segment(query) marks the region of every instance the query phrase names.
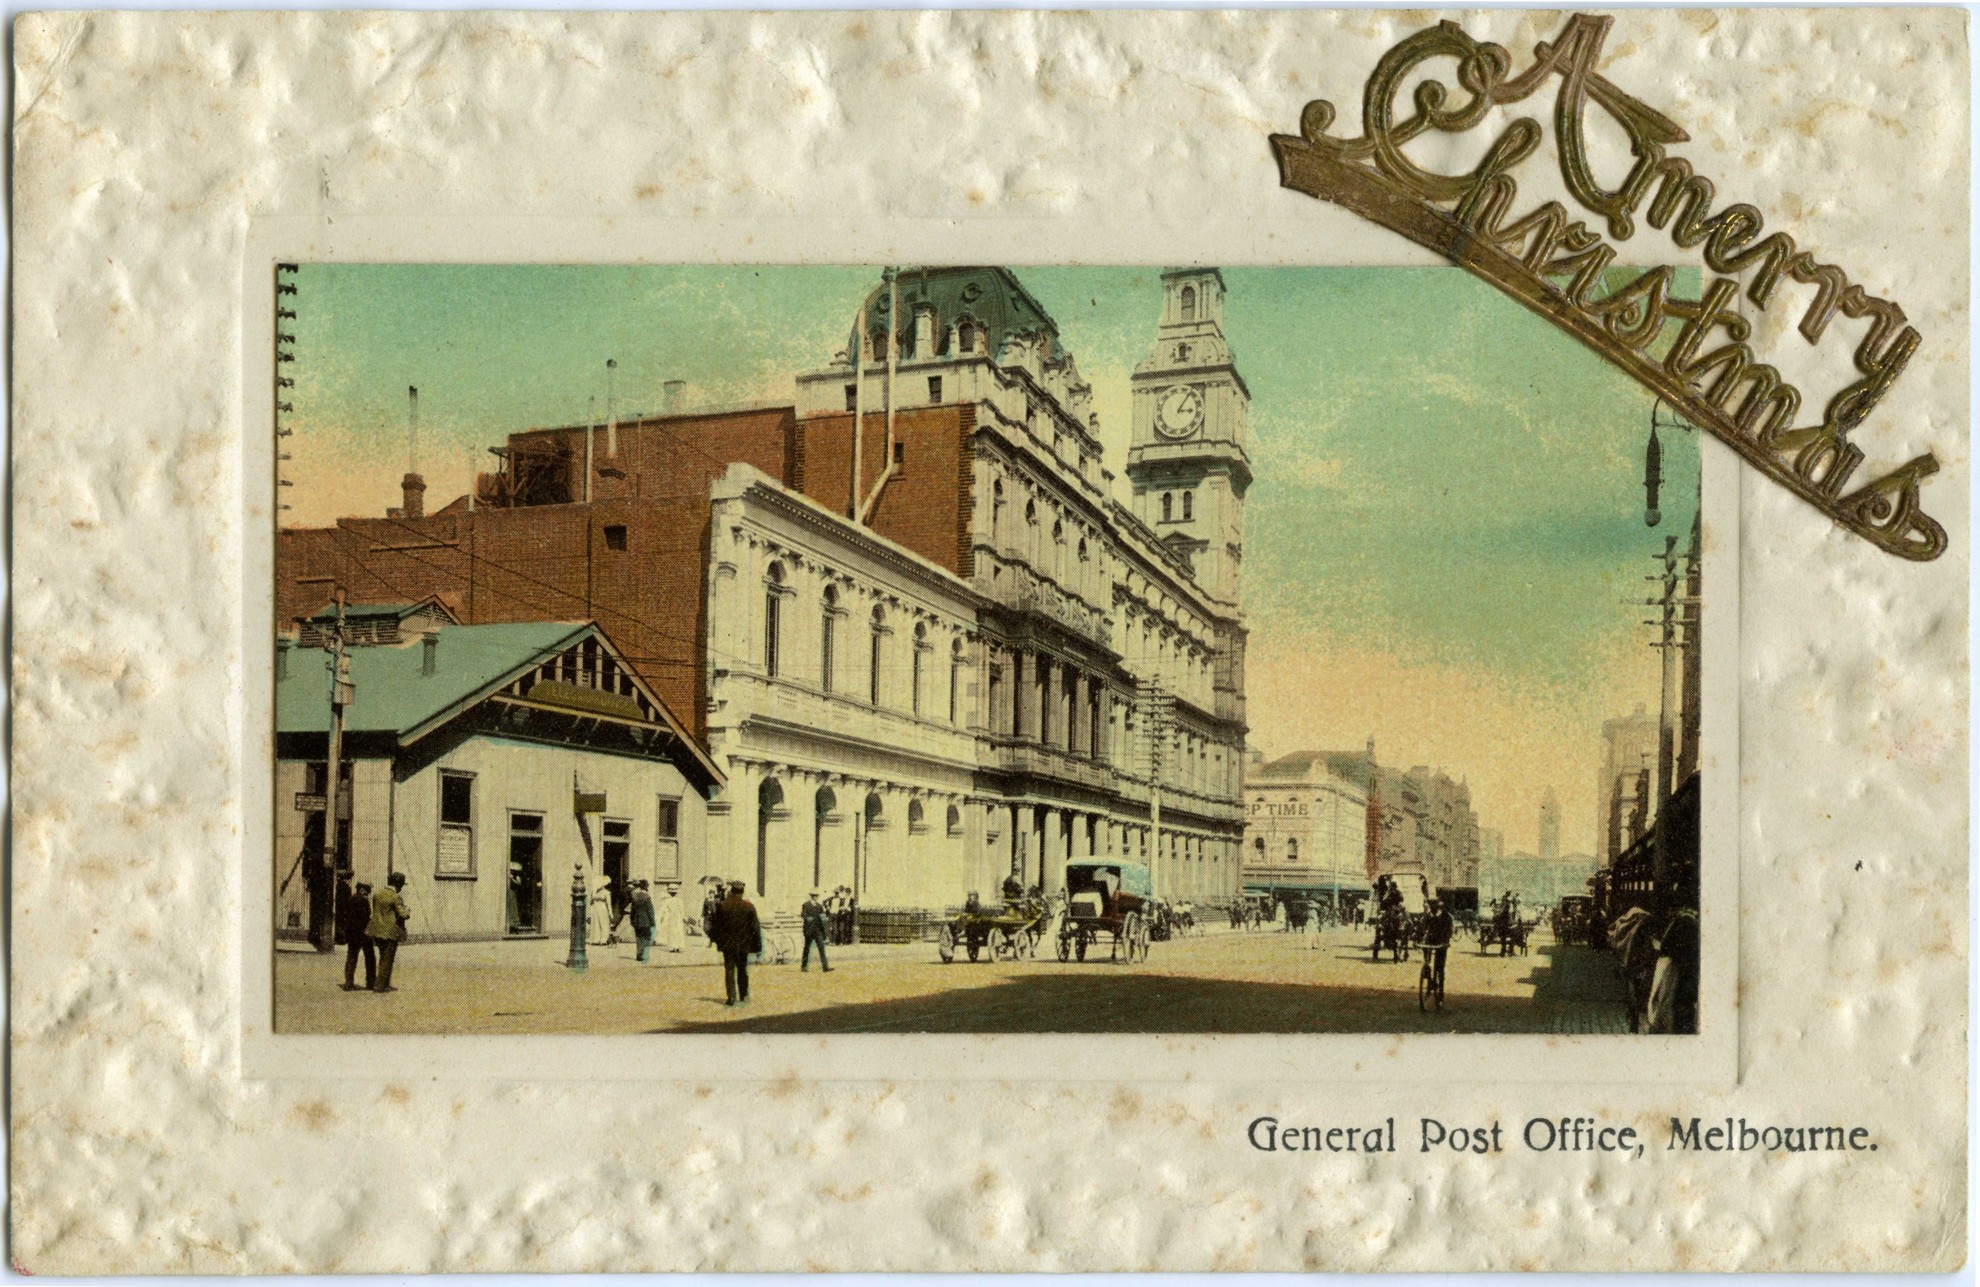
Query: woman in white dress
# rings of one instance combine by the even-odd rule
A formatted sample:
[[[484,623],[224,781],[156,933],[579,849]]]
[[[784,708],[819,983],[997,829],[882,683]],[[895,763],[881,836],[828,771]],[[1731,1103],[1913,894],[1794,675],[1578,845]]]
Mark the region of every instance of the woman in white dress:
[[[613,921],[611,896],[609,890],[604,884],[600,884],[593,893],[588,906],[587,923],[587,941],[594,946],[605,946],[610,940]]]
[[[656,905],[656,944],[659,949],[671,953],[680,953],[685,947],[685,937],[684,907],[678,895],[678,887],[668,887],[664,896]]]

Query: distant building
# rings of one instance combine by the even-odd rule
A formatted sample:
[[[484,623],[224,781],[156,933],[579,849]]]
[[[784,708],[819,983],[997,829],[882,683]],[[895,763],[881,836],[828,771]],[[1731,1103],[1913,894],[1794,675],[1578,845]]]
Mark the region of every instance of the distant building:
[[[1560,855],[1560,808],[1554,789],[1550,786],[1544,791],[1538,814],[1538,856],[1544,862],[1558,862]]]
[[[1602,727],[1602,752],[1598,770],[1596,831],[1599,856],[1610,862],[1631,842],[1627,824],[1638,804],[1637,794],[1643,768],[1655,766],[1659,735],[1658,719],[1647,714],[1644,704],[1637,704],[1634,714],[1605,721]]]
[[[1362,752],[1298,752],[1248,769],[1245,783],[1246,829],[1242,875],[1247,888],[1264,888],[1318,879],[1319,870],[1347,870],[1349,849],[1359,854],[1358,879],[1340,887],[1366,890],[1376,874],[1422,879],[1432,886],[1476,886],[1479,876],[1481,833],[1466,784],[1426,765],[1403,771],[1378,764],[1372,739]],[[1346,799],[1362,801],[1362,830],[1350,840],[1339,828]],[[1318,818],[1327,838],[1308,833]],[[1293,856],[1314,853],[1313,861],[1293,862]],[[1311,846],[1324,843],[1328,847],[1316,853]]]
[[[1301,752],[1249,767],[1245,782],[1246,829],[1242,878],[1248,889],[1294,891],[1330,898],[1368,893],[1369,818],[1365,760],[1361,755]]]
[[[1508,889],[1514,890],[1528,908],[1552,906],[1563,896],[1587,893],[1587,878],[1594,873],[1597,864],[1593,858],[1585,855],[1568,855],[1554,861],[1547,861],[1533,855],[1520,853],[1481,862],[1480,881],[1481,899],[1500,897]]]
[[[682,850],[701,851],[707,798],[723,776],[602,631],[591,623],[551,622],[461,626],[425,609],[375,605],[346,609],[349,669],[355,700],[345,711],[338,841],[339,867],[380,889],[391,872],[405,873],[415,939],[491,939],[561,933],[568,923],[572,869],[585,868],[588,881],[680,880]],[[327,745],[331,719],[327,651],[280,640],[277,647],[275,848],[278,937],[307,931],[311,889],[323,879],[328,804]],[[604,809],[578,822],[575,789],[604,796]],[[299,637],[325,642],[325,614],[306,620]]]
[[[1501,829],[1480,827],[1480,862],[1484,862],[1504,857],[1504,834]]]

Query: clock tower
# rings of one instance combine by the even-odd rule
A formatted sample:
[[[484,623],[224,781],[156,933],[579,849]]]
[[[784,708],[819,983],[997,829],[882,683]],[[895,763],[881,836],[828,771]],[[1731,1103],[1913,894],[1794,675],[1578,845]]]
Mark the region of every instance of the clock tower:
[[[1163,305],[1153,348],[1132,376],[1133,424],[1127,461],[1134,513],[1168,546],[1190,559],[1197,583],[1214,598],[1234,605],[1238,601],[1242,552],[1242,507],[1252,477],[1246,448],[1249,391],[1236,368],[1221,326],[1225,285],[1218,268],[1173,268],[1162,274]]]

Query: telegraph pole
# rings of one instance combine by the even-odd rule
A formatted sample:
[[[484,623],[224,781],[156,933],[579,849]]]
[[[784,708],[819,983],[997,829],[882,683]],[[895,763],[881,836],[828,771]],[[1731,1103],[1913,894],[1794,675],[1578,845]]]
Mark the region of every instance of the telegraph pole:
[[[345,644],[344,615],[346,595],[340,586],[335,592],[336,619],[333,626],[331,656],[327,664],[331,675],[330,694],[331,716],[327,748],[324,843],[322,869],[311,891],[311,940],[318,953],[335,951],[335,894],[337,873],[349,857],[341,852],[339,826],[342,810],[342,746],[346,707],[355,699]]]

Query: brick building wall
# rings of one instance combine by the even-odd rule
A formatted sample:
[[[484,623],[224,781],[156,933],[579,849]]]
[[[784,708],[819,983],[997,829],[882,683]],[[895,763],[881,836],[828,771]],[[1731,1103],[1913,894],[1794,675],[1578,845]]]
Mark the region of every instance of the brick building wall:
[[[869,518],[869,527],[876,533],[967,579],[969,572],[969,496],[971,488],[971,440],[976,408],[950,404],[898,409],[895,414],[895,436],[901,463]],[[802,476],[788,482],[818,504],[842,515],[848,511],[847,491],[851,473],[851,412],[809,416],[800,421]],[[886,414],[866,413],[861,463],[865,494],[869,494],[885,468]]]
[[[616,457],[605,454],[606,433],[595,430],[593,504],[450,507],[422,519],[346,518],[332,528],[284,530],[277,535],[277,621],[284,624],[321,608],[340,584],[349,602],[406,602],[437,593],[469,624],[537,620],[596,620],[642,677],[697,736],[705,734],[705,588],[711,484],[732,462],[743,461],[783,480],[795,473],[795,423],[789,407],[621,424]],[[562,442],[579,466],[572,484],[582,489],[583,429],[561,429],[513,436],[510,447]]]

